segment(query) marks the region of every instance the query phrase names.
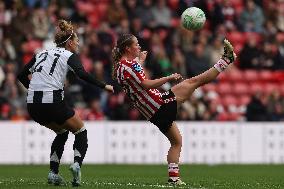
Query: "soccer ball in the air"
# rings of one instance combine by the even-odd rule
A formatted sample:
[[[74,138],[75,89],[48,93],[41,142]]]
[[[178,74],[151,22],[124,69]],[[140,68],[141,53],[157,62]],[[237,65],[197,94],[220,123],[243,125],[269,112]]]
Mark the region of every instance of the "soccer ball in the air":
[[[206,17],[203,11],[200,9],[196,7],[192,7],[188,8],[182,13],[181,18],[181,22],[183,27],[189,30],[198,30],[202,28],[206,20]]]

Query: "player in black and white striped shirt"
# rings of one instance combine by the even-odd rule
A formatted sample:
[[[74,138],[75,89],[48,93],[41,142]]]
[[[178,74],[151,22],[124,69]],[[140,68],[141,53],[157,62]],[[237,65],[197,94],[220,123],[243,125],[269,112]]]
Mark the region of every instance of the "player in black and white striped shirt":
[[[74,31],[72,25],[63,20],[61,20],[58,25],[58,29],[55,38],[56,48],[49,50],[45,50],[36,54],[24,68],[22,72],[18,76],[19,81],[28,89],[27,104],[28,112],[33,119],[40,124],[56,132],[57,134],[51,146],[50,163],[50,171],[48,175],[48,182],[54,184],[59,185],[64,183],[62,177],[58,175],[60,161],[64,148],[65,142],[67,141],[69,130],[75,135],[75,139],[73,147],[74,151],[74,163],[69,167],[73,175],[73,186],[77,186],[80,185],[81,179],[81,173],[80,169],[88,147],[87,138],[87,131],[78,115],[75,114],[74,110],[67,105],[64,100],[64,92],[63,90],[68,70],[72,70],[78,77],[88,82],[108,91],[113,92],[113,87],[102,82],[96,79],[85,71],[78,57],[75,53],[77,51],[79,43],[77,35]],[[31,79],[28,78],[31,73]]]

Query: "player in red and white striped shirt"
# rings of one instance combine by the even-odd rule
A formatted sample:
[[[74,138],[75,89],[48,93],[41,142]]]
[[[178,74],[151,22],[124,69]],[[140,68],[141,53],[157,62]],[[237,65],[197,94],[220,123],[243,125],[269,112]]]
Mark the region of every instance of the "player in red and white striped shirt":
[[[131,100],[132,104],[151,122],[157,126],[160,130],[169,140],[171,144],[167,157],[169,178],[168,183],[176,185],[182,185],[186,184],[179,179],[179,169],[178,165],[182,144],[182,138],[176,124],[177,107],[190,98],[195,89],[213,80],[232,63],[233,63],[236,57],[232,46],[229,41],[224,40],[224,53],[218,62],[214,66],[214,67],[199,75],[181,82],[174,86],[168,91],[162,94],[157,88],[169,81],[176,81],[181,79],[181,75],[176,73],[169,76],[151,80],[146,78],[142,67],[139,62],[144,62],[148,53],[144,51],[141,53],[141,48],[136,37],[131,34],[124,34],[117,39],[117,44],[113,51],[112,57],[114,62],[112,75],[113,79],[117,80]]]
[[[160,107],[163,103],[163,100],[162,100],[160,91],[156,89],[144,89],[141,85],[142,82],[146,79],[145,74],[142,67],[141,66],[138,62],[134,60],[130,60],[130,61],[123,59],[125,60],[121,60],[119,65],[117,69],[116,68],[117,79],[119,83],[123,87],[124,91],[128,94],[132,102],[132,103],[140,112],[143,115],[149,120],[155,113]]]

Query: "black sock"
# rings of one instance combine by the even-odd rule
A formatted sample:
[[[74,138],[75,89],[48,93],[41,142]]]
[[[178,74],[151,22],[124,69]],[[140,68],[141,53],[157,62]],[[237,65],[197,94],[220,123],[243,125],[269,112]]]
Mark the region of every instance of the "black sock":
[[[74,162],[78,162],[81,168],[82,163],[86,153],[88,146],[87,130],[86,129],[76,134],[75,135],[75,139],[73,147],[74,153]]]
[[[64,150],[64,146],[68,138],[68,131],[65,132],[61,134],[57,134],[57,135],[54,140],[51,147],[50,162],[50,170],[54,172],[56,174],[58,174],[59,170],[60,159],[61,159]]]

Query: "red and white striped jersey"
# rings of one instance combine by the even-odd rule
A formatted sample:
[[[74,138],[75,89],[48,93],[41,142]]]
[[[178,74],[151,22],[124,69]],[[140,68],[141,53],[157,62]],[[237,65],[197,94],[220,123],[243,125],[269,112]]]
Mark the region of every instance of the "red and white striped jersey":
[[[158,89],[145,89],[141,86],[141,82],[146,79],[144,71],[142,67],[138,62],[134,60],[130,61],[126,60],[122,60],[119,64],[119,65],[116,71],[118,83],[122,86],[124,90],[131,100],[132,103],[144,117],[148,120],[151,118],[164,102],[162,98],[161,99],[162,95]]]

